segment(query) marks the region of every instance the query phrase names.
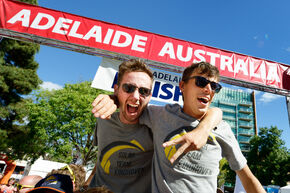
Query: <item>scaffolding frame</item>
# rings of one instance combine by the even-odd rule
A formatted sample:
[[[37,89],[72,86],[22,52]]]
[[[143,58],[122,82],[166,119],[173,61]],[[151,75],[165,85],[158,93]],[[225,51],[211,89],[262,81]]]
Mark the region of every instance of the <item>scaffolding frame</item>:
[[[47,38],[41,37],[36,35],[17,32],[10,30],[4,29],[0,29],[0,36],[8,38],[22,41],[31,42],[39,44],[68,50],[82,53],[92,55],[118,60],[124,61],[129,59],[136,58],[136,57],[109,51],[91,47],[75,44],[58,40]],[[265,92],[286,96],[290,96],[290,90],[282,89],[257,83],[249,82],[241,80],[235,80],[237,79],[221,76],[221,82],[233,85]],[[145,63],[152,67],[164,70],[179,73],[183,73],[184,67],[177,66],[169,64],[159,62],[146,59],[142,59]]]

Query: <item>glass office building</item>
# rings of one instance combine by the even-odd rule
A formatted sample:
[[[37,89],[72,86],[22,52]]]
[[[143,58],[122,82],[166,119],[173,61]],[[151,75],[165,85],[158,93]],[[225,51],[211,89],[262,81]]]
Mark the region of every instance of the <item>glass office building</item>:
[[[249,143],[250,139],[253,135],[257,135],[257,129],[255,107],[255,97],[254,92],[250,93],[244,91],[236,90],[231,89],[223,87],[219,93],[215,95],[214,99],[211,105],[213,107],[219,107],[223,112],[223,120],[228,122],[239,143],[241,149],[244,155],[247,156],[247,151],[248,153],[250,149],[250,145]]]

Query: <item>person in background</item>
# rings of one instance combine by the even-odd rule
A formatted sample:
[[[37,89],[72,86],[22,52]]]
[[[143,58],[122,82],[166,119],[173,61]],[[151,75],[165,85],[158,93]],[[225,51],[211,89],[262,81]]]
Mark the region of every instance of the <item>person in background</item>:
[[[12,186],[16,183],[16,179],[14,178],[10,178],[8,181],[8,186]]]
[[[73,185],[70,176],[61,174],[51,174],[53,175],[49,175],[38,182],[35,186],[36,187],[30,190],[26,192],[28,193],[73,193]]]
[[[29,176],[25,176],[17,183],[16,183],[14,187],[15,187],[14,192],[21,193],[25,193],[30,190],[34,188],[37,183],[42,179],[42,177],[38,175],[27,175]]]
[[[73,184],[73,191],[79,191],[84,185],[86,177],[86,172],[83,166],[80,165],[70,164],[59,169],[53,170],[46,175],[48,176],[52,174],[64,174],[70,176],[71,179]]]
[[[16,180],[15,178],[11,178],[9,179],[7,184],[2,184],[0,188],[0,193],[13,193],[14,191],[14,185],[16,181]]]

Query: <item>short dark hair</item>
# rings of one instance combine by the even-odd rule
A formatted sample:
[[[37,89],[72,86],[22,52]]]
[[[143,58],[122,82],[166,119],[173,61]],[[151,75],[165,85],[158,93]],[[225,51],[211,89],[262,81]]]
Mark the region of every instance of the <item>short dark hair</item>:
[[[120,84],[125,73],[134,72],[143,72],[147,74],[151,79],[153,83],[153,74],[149,67],[142,61],[134,59],[129,59],[131,60],[125,61],[120,64],[119,69],[118,76],[117,85],[121,85]]]
[[[218,81],[220,81],[220,76],[218,68],[214,66],[207,62],[201,62],[197,63],[194,63],[191,65],[185,68],[184,72],[183,70],[182,81],[187,82],[189,78],[192,74],[194,72],[196,72],[203,75],[204,74],[208,76],[209,77],[213,77],[217,78]]]

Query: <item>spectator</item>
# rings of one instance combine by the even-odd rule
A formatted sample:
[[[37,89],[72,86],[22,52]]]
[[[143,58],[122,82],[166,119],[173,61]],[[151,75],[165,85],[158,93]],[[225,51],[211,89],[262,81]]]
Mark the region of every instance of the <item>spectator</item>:
[[[10,178],[8,181],[8,185],[11,186],[12,186],[16,183],[16,179],[14,178]]]
[[[70,176],[71,179],[73,184],[73,191],[79,191],[84,185],[86,176],[86,172],[83,166],[80,165],[70,164],[56,170],[52,170],[51,172],[47,174],[47,176],[53,174],[64,174]]]
[[[11,178],[9,179],[7,184],[2,184],[0,188],[0,193],[13,193],[14,191],[14,186],[13,186],[16,181],[16,180],[15,178]]]
[[[42,177],[38,175],[27,175],[29,176],[25,176],[18,182],[20,183],[17,183],[15,187],[14,192],[21,193],[25,193],[30,190],[34,188],[37,183],[42,179]]]
[[[61,174],[52,174],[41,180],[35,185],[35,188],[27,192],[28,193],[73,193],[73,186],[70,176]]]

